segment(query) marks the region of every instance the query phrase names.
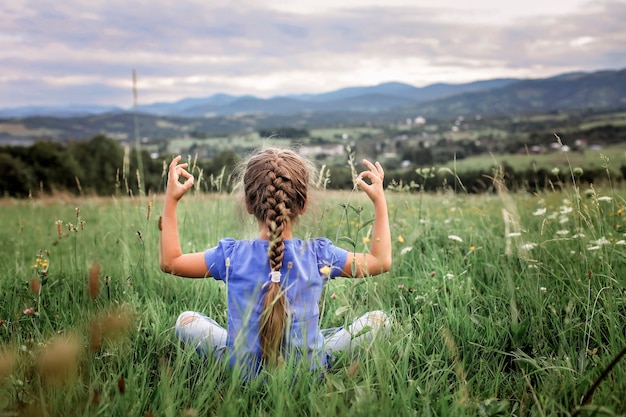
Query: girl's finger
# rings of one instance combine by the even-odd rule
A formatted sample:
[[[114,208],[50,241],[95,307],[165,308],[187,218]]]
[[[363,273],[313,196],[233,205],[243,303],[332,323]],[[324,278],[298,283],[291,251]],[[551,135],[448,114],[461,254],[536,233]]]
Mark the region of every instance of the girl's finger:
[[[176,167],[179,161],[180,161],[182,157],[179,155],[175,157],[174,157],[171,162],[170,164],[170,168],[172,168]]]
[[[365,159],[364,158],[363,162],[369,170],[374,170],[376,169],[374,165],[369,160]]]
[[[377,161],[375,164],[377,170],[382,180],[383,177],[384,179],[384,171],[381,164]]]
[[[362,180],[365,178],[369,178],[372,183],[379,180],[383,179],[377,174],[371,171],[364,171],[359,175],[358,179],[364,183],[362,184],[368,185],[370,185]]]
[[[384,171],[381,165],[377,160],[375,164],[374,164],[369,161],[370,160],[364,159],[363,162],[368,168],[371,171],[377,173],[382,179],[384,176]]]
[[[186,170],[182,168],[180,170],[180,175],[181,175],[187,179],[193,178],[193,175],[191,174]]]

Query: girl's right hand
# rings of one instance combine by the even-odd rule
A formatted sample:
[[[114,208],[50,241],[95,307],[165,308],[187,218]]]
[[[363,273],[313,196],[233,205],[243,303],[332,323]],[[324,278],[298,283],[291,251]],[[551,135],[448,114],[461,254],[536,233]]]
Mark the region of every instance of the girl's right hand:
[[[169,166],[168,177],[168,181],[166,191],[166,197],[171,198],[177,201],[181,199],[184,194],[194,185],[194,177],[186,169],[189,165],[186,163],[179,164],[182,156],[178,155],[171,162]],[[181,183],[179,180],[181,176],[185,178],[185,181]]]

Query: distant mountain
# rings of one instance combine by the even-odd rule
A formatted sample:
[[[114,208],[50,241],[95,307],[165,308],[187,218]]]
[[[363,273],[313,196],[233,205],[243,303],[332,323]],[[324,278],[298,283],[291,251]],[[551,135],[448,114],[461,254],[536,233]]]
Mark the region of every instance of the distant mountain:
[[[486,115],[512,115],[544,112],[592,109],[626,108],[626,69],[611,71],[602,71],[591,73],[571,73],[544,79],[530,80],[522,80],[502,86],[504,87],[459,94],[422,103],[416,103],[406,106],[403,110],[427,116],[454,117],[459,115],[472,116],[477,114]]]
[[[75,117],[99,114],[124,111],[122,108],[114,106],[82,105],[72,105],[68,106],[25,106],[10,108],[0,109],[0,118],[21,118],[41,115],[55,117]]]
[[[519,80],[515,79],[497,79],[460,84],[446,84],[440,83],[420,88],[403,83],[393,82],[364,87],[350,87],[326,93],[278,96],[266,99],[249,96],[238,97],[221,95],[210,97],[206,99],[188,99],[175,102],[148,106],[141,106],[139,110],[146,113],[187,117],[222,116],[247,113],[262,113],[270,115],[283,114],[294,114],[308,112],[320,112],[339,111],[376,113],[387,111],[410,104],[472,91],[481,91],[487,89],[503,87]]]
[[[169,115],[182,114],[187,113],[191,109],[204,106],[218,108],[221,106],[228,105],[242,98],[242,97],[235,96],[224,94],[216,94],[207,98],[187,98],[172,103],[162,102],[138,106],[138,110],[143,113]],[[245,96],[251,98],[253,96]]]
[[[543,79],[497,79],[461,84],[435,84],[420,88],[401,83],[386,83],[375,86],[346,88],[326,93],[280,96],[265,99],[252,96],[235,96],[220,94],[205,98],[189,98],[171,103],[155,103],[138,107],[139,123],[142,135],[153,138],[183,137],[190,134],[227,134],[231,132],[291,126],[310,128],[341,125],[386,124],[420,116],[440,119],[479,115],[486,116],[501,115],[508,116],[559,111],[626,109],[626,69],[583,73],[569,73]],[[11,143],[42,138],[62,141],[89,138],[100,133],[119,138],[134,137],[136,119],[133,111],[111,107],[89,106],[72,106],[67,108],[45,107],[27,107],[0,110],[0,119],[13,119],[0,124],[0,143]]]
[[[384,83],[376,86],[350,87],[319,94],[305,94],[278,96],[265,99],[249,95],[239,96],[217,94],[204,98],[187,98],[173,102],[161,102],[137,106],[140,113],[167,116],[200,117],[263,113],[269,115],[337,111],[378,113],[388,111],[406,105],[468,92],[502,87],[519,80],[513,79],[496,79],[462,84],[447,84],[439,83],[420,88],[397,82]],[[64,107],[36,106],[0,109],[0,118],[20,118],[36,116],[73,117],[111,113],[122,113],[134,110],[110,106],[97,106],[86,105]]]

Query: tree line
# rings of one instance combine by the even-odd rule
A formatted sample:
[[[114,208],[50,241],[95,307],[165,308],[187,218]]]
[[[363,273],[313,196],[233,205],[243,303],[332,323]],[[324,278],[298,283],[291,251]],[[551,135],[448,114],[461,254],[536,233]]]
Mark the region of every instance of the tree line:
[[[166,169],[170,157],[154,159],[145,151],[123,146],[116,141],[103,135],[98,135],[87,141],[70,142],[65,145],[49,141],[39,141],[30,146],[0,146],[0,195],[20,198],[64,192],[79,195],[96,195],[100,196],[152,194],[164,191],[166,183]],[[431,192],[443,190],[472,193],[493,192],[495,177],[511,191],[526,190],[532,192],[561,188],[563,176],[544,169],[529,169],[518,171],[506,164],[487,170],[471,170],[454,173],[446,169],[401,169],[390,166],[386,167],[389,189],[406,192]],[[191,172],[197,177],[200,191],[230,191],[233,184],[231,176],[240,157],[231,151],[224,151],[210,160],[189,159]],[[330,176],[323,186],[333,189],[349,189],[353,187],[352,170],[346,165],[330,168]],[[582,169],[576,179],[581,183],[592,183],[606,179],[606,169]],[[626,175],[626,167],[621,166],[619,178],[612,178],[618,184]]]
[[[29,146],[0,146],[0,193],[5,196],[18,198],[39,195],[52,194],[56,192],[67,192],[78,195],[91,195],[108,196],[124,194],[137,195],[144,193],[157,193],[165,189],[165,161],[161,159],[152,159],[148,152],[129,147],[124,147],[116,141],[103,135],[98,135],[87,141],[69,142],[65,145],[49,141],[39,141]],[[234,165],[235,155],[219,155],[220,169],[226,164]],[[209,166],[204,168],[204,175],[212,175],[216,168]]]

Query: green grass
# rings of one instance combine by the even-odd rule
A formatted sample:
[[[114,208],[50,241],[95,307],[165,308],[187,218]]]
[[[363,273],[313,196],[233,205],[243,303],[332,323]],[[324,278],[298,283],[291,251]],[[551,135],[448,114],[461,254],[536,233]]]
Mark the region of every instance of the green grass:
[[[582,152],[573,151],[565,153],[560,151],[541,154],[502,154],[474,156],[442,165],[461,173],[470,170],[488,170],[495,165],[505,163],[511,166],[518,172],[528,169],[545,169],[549,171],[557,167],[563,173],[569,172],[570,168],[579,167],[586,169],[597,169],[607,166],[613,175],[617,175],[621,166],[626,164],[626,145],[620,144],[597,150],[586,150]],[[603,158],[608,158],[608,163]]]
[[[349,141],[358,139],[363,135],[373,135],[371,136],[380,135],[383,131],[383,129],[366,127],[350,127],[346,126],[345,128],[335,128],[311,129],[310,134],[311,138],[321,138],[328,141],[335,142]]]
[[[385,275],[360,280],[338,279],[328,284],[322,300],[322,327],[342,325],[368,310],[383,309],[394,318],[389,337],[350,355],[340,355],[324,379],[297,365],[266,373],[260,380],[243,383],[228,367],[211,358],[205,361],[178,345],[171,329],[178,314],[187,309],[203,311],[224,325],[227,316],[223,284],[210,280],[184,280],[159,271],[157,218],[161,209],[162,197],[99,199],[4,200],[0,209],[0,321],[0,415],[85,416],[108,415],[140,416],[245,415],[289,416],[400,415],[452,416],[539,415],[625,415],[626,371],[623,358],[602,380],[599,376],[626,345],[626,298],[625,191],[612,189],[580,190],[571,186],[561,193],[539,194],[462,195],[388,194],[395,257],[392,270]],[[179,220],[184,251],[201,251],[225,236],[254,237],[254,223],[234,215],[241,205],[228,195],[189,195],[180,203]],[[372,211],[361,193],[321,192],[295,232],[302,237],[326,236],[340,243],[352,241],[358,251],[364,248]],[[600,382],[585,406],[581,407],[581,399],[596,380]],[[50,355],[63,372],[46,362]],[[72,336],[63,344],[57,338]]]

